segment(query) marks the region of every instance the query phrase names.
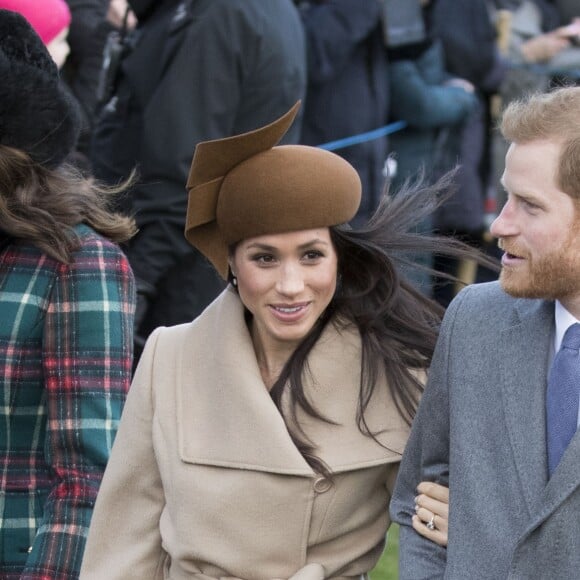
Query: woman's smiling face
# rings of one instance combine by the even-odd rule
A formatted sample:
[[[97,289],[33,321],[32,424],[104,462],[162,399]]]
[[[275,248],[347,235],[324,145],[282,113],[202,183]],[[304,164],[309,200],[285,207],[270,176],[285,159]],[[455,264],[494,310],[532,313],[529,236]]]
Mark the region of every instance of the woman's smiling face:
[[[263,349],[296,347],[311,330],[332,299],[336,288],[338,259],[328,228],[315,229],[254,237],[243,240],[236,247],[230,261],[231,271],[237,279],[237,286],[241,300],[253,316],[252,330],[255,346]]]

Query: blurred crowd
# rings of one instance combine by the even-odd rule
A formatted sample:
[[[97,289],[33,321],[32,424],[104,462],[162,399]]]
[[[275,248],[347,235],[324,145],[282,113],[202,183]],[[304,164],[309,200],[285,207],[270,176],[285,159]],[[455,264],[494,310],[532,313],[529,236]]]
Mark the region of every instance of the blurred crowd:
[[[450,432],[470,465],[486,464],[488,490],[510,482],[503,444],[481,453],[504,396],[490,397],[488,387],[522,387],[512,406],[531,399],[533,412],[512,413],[528,431],[519,431],[537,473],[547,464],[565,500],[577,485],[575,463],[553,471],[578,426],[578,391],[557,394],[558,383],[578,384],[565,373],[547,389],[545,430],[542,392],[550,352],[559,363],[559,343],[546,349],[553,325],[547,323],[548,303],[532,301],[520,336],[515,330],[513,297],[556,299],[556,329],[565,350],[579,347],[561,336],[578,329],[575,197],[574,131],[560,143],[577,111],[578,88],[548,92],[555,87],[580,84],[580,0],[0,0],[0,246],[2,273],[0,484],[0,577],[7,580],[108,577],[153,577],[146,569],[180,577],[199,562],[221,577],[250,577],[263,561],[285,571],[320,555],[333,571],[314,561],[293,574],[258,572],[268,578],[362,578],[376,563],[389,522],[386,509],[428,367],[435,393],[411,437],[411,456],[419,471],[435,456],[442,483],[460,481],[448,467]],[[486,514],[480,536],[504,522],[497,548],[518,528],[519,483],[486,512],[490,494],[477,496],[482,470],[476,469],[461,522],[471,531],[475,504]],[[447,542],[447,498],[438,514],[416,501],[419,479],[414,474],[403,494],[406,516],[395,520],[442,546]],[[530,546],[564,542],[546,561],[573,569],[574,519],[551,519],[532,542],[517,545],[535,555]],[[123,411],[124,418],[92,537],[84,574],[80,572],[89,522]],[[441,317],[461,286],[497,278],[497,250],[490,233],[503,245],[502,294],[495,285],[472,285],[446,310],[441,351],[434,351]],[[494,358],[498,331],[513,342],[509,373],[490,378],[487,367],[502,370]],[[224,537],[223,506],[242,506]],[[486,555],[502,551],[470,537],[470,545]],[[239,561],[230,573],[229,554],[241,549]],[[140,359],[128,406],[123,405]],[[529,114],[522,97],[535,94]],[[500,570],[510,547],[493,562]],[[567,431],[559,427],[566,404]]]
[[[363,184],[363,200],[354,222],[363,223],[371,216],[387,186],[394,192],[420,177],[433,181],[456,166],[454,193],[420,229],[458,237],[495,254],[486,229],[504,200],[499,184],[505,148],[494,127],[504,104],[531,91],[564,84],[575,84],[580,76],[580,2],[573,0],[282,0],[230,2],[218,0],[49,0],[38,9],[33,1],[0,2],[3,7],[22,10],[48,45],[62,45],[52,53],[61,67],[61,79],[76,100],[82,115],[82,134],[72,158],[86,174],[112,185],[134,176],[134,185],[119,209],[135,217],[140,232],[124,247],[136,277],[138,294],[136,321],[136,360],[147,336],[155,327],[191,321],[224,287],[205,260],[183,238],[188,170],[196,143],[252,130],[278,117],[300,99],[303,103],[298,123],[283,141],[317,146],[335,143],[333,149],[356,167]],[[426,254],[408,257],[419,268],[410,268],[408,276],[427,294],[446,306],[458,288],[428,271],[433,267],[469,282],[494,278],[496,273],[467,264]],[[354,145],[340,140],[363,135]]]

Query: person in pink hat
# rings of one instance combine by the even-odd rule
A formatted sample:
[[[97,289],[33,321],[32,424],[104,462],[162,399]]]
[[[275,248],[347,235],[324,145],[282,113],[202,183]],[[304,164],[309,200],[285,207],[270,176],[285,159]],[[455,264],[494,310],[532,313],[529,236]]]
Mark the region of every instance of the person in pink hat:
[[[46,46],[49,53],[59,68],[63,65],[70,51],[67,39],[71,18],[69,7],[64,0],[44,0],[40,3],[36,0],[0,0],[0,8],[20,13],[27,19]]]

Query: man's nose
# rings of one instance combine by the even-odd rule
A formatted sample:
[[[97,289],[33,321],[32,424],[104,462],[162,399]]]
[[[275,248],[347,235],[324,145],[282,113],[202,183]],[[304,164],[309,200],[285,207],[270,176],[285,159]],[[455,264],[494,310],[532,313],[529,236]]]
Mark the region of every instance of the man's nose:
[[[507,237],[517,235],[519,231],[515,217],[515,209],[512,201],[508,200],[497,217],[492,223],[490,227],[490,233],[497,238]]]

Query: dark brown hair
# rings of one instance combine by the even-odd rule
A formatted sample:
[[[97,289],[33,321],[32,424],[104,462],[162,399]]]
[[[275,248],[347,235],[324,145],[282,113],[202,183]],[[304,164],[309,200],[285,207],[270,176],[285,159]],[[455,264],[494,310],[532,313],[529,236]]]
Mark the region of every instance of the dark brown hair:
[[[451,185],[455,172],[450,172],[433,185],[427,185],[421,177],[414,183],[407,182],[400,191],[393,195],[386,193],[373,217],[366,227],[354,230],[346,226],[330,227],[330,233],[338,255],[338,275],[340,282],[332,302],[317,324],[291,356],[271,390],[271,395],[281,413],[283,394],[288,390],[290,396],[292,421],[287,421],[290,435],[308,463],[318,472],[331,477],[329,469],[316,454],[316,448],[300,428],[296,419],[296,406],[300,406],[309,415],[328,421],[320,410],[313,408],[305,395],[302,379],[308,355],[327,324],[341,319],[354,323],[360,331],[362,343],[362,368],[357,419],[360,431],[377,440],[366,424],[365,411],[371,399],[380,372],[384,371],[394,401],[401,416],[409,425],[414,417],[423,388],[416,371],[429,368],[444,310],[439,304],[424,295],[402,276],[402,270],[414,266],[408,256],[421,252],[473,259],[497,270],[497,264],[482,253],[452,238],[415,233],[416,225],[428,216],[451,195]]]
[[[69,262],[73,251],[78,248],[79,240],[73,228],[83,222],[105,237],[118,243],[128,240],[137,231],[133,219],[110,211],[111,202],[126,188],[128,182],[119,187],[111,188],[100,185],[85,177],[74,166],[62,165],[56,169],[49,169],[33,162],[26,153],[18,149],[0,145],[0,231],[11,238],[27,240],[47,254],[62,262]]]

